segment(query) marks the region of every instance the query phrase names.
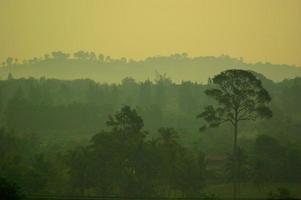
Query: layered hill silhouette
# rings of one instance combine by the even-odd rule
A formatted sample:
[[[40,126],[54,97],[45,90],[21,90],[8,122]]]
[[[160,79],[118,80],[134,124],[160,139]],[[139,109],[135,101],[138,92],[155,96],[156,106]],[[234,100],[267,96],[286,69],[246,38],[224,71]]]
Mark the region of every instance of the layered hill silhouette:
[[[274,81],[279,81],[296,77],[301,77],[301,67],[283,64],[282,65],[276,64],[257,62],[259,63],[247,63],[241,58],[234,58],[224,55],[218,57],[210,56],[190,57],[185,53],[166,56],[161,56],[149,57],[143,60],[135,60],[124,58],[114,59],[109,56],[105,56],[101,54],[98,55],[92,52],[79,51],[73,54],[57,51],[39,58],[37,57],[27,60],[22,61],[12,58],[7,58],[2,64],[0,68],[0,76],[3,80],[10,74],[17,78],[24,77],[31,77],[38,78],[43,77],[69,80],[74,79],[85,78],[92,79],[98,82],[117,83],[121,81],[124,77],[131,77],[138,81],[142,81],[148,79],[154,80],[158,74],[165,74],[173,80],[178,83],[184,80],[188,80],[201,83],[206,83],[208,78],[226,69],[242,69],[254,71],[259,73]]]

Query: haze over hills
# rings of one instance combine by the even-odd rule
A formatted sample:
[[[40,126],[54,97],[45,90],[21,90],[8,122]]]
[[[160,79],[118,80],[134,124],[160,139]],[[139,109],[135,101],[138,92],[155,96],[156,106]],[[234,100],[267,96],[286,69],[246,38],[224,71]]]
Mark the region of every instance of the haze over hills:
[[[124,200],[187,199],[220,200],[224,199],[301,200],[301,50],[301,0],[125,0],[0,0],[0,200],[69,199],[109,199]]]
[[[149,79],[153,80],[160,74],[165,74],[174,81],[179,83],[183,80],[188,80],[201,83],[206,83],[208,78],[226,69],[240,69],[251,70],[262,74],[268,78],[277,81],[293,78],[301,76],[301,67],[283,64],[275,64],[259,62],[255,63],[248,63],[244,62],[243,58],[233,58],[226,55],[222,55],[218,57],[210,56],[189,57],[186,53],[176,54],[168,56],[159,56],[149,57],[143,60],[135,60],[124,58],[116,59],[92,52],[79,51],[73,54],[57,51],[39,58],[37,57],[27,60],[21,62],[13,58],[7,58],[2,64],[0,71],[0,76],[3,80],[11,73],[13,77],[19,78],[22,77],[32,77],[37,78],[44,77],[48,78],[65,79],[69,80],[87,78],[103,83],[119,83],[124,77],[131,77],[139,81]]]

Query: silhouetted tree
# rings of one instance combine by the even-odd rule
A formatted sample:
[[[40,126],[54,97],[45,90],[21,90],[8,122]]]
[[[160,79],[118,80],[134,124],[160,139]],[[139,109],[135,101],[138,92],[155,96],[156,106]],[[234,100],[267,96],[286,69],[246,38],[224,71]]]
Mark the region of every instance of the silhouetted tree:
[[[73,56],[78,59],[86,59],[87,57],[87,53],[81,50],[79,51],[74,53]]]
[[[63,60],[68,58],[70,55],[70,54],[59,51],[54,52],[50,53],[52,54],[53,59],[59,60]],[[35,60],[37,60],[36,58]],[[36,64],[36,61],[35,62]]]
[[[99,54],[98,56],[98,60],[101,64],[102,63],[104,62],[104,58],[105,58],[103,54]]]
[[[199,130],[202,130],[208,126],[211,127],[216,127],[224,123],[229,123],[233,126],[234,130],[233,155],[236,163],[235,166],[235,177],[233,183],[233,195],[234,199],[237,199],[237,176],[237,146],[238,126],[240,121],[255,120],[258,118],[268,118],[272,116],[272,113],[267,104],[272,100],[269,94],[263,87],[260,80],[249,71],[241,70],[227,70],[213,77],[210,87],[204,92],[209,96],[215,99],[217,102],[216,106],[211,105],[206,107],[202,113],[197,116],[203,119],[208,123]]]
[[[49,60],[50,56],[49,54],[45,54],[44,57],[45,60]]]
[[[12,57],[8,57],[6,60],[6,66],[9,66],[13,65],[14,59]]]

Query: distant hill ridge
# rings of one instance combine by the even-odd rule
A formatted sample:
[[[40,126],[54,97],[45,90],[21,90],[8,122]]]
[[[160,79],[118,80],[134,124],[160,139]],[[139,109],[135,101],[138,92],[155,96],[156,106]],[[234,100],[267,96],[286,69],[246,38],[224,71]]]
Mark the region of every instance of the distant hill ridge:
[[[177,83],[183,80],[190,80],[195,82],[206,83],[208,78],[224,70],[236,68],[254,71],[263,75],[269,79],[276,81],[298,77],[301,77],[301,67],[283,64],[275,64],[258,62],[253,64],[244,62],[242,58],[238,59],[223,55],[217,57],[211,56],[190,57],[185,53],[179,54],[175,54],[168,56],[161,56],[149,57],[143,60],[135,60],[123,58],[118,59],[114,59],[109,56],[105,56],[101,54],[97,55],[93,52],[79,51],[71,55],[60,51],[56,51],[39,58],[35,57],[21,62],[13,58],[7,58],[2,64],[0,68],[0,78],[5,79],[10,74],[17,78],[24,77],[31,77],[38,78],[43,77],[72,80],[70,79],[87,78],[92,79],[98,82],[117,83],[121,81],[124,77],[131,77],[139,81],[150,79],[155,79],[160,74],[165,74]]]

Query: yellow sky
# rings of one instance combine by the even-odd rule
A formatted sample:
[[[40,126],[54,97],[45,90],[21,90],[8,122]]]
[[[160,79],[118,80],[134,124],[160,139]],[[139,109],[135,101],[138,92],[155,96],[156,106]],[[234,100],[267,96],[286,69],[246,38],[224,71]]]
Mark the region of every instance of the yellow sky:
[[[0,61],[9,56],[24,58],[28,58],[45,54],[55,50],[71,52],[79,50],[86,50],[93,51],[114,57],[129,57],[137,59],[155,55],[167,55],[178,52],[187,52],[190,56],[207,55],[217,55],[225,54],[235,57],[244,57],[247,62],[268,61],[275,63],[286,63],[301,66],[301,0],[0,0]]]

